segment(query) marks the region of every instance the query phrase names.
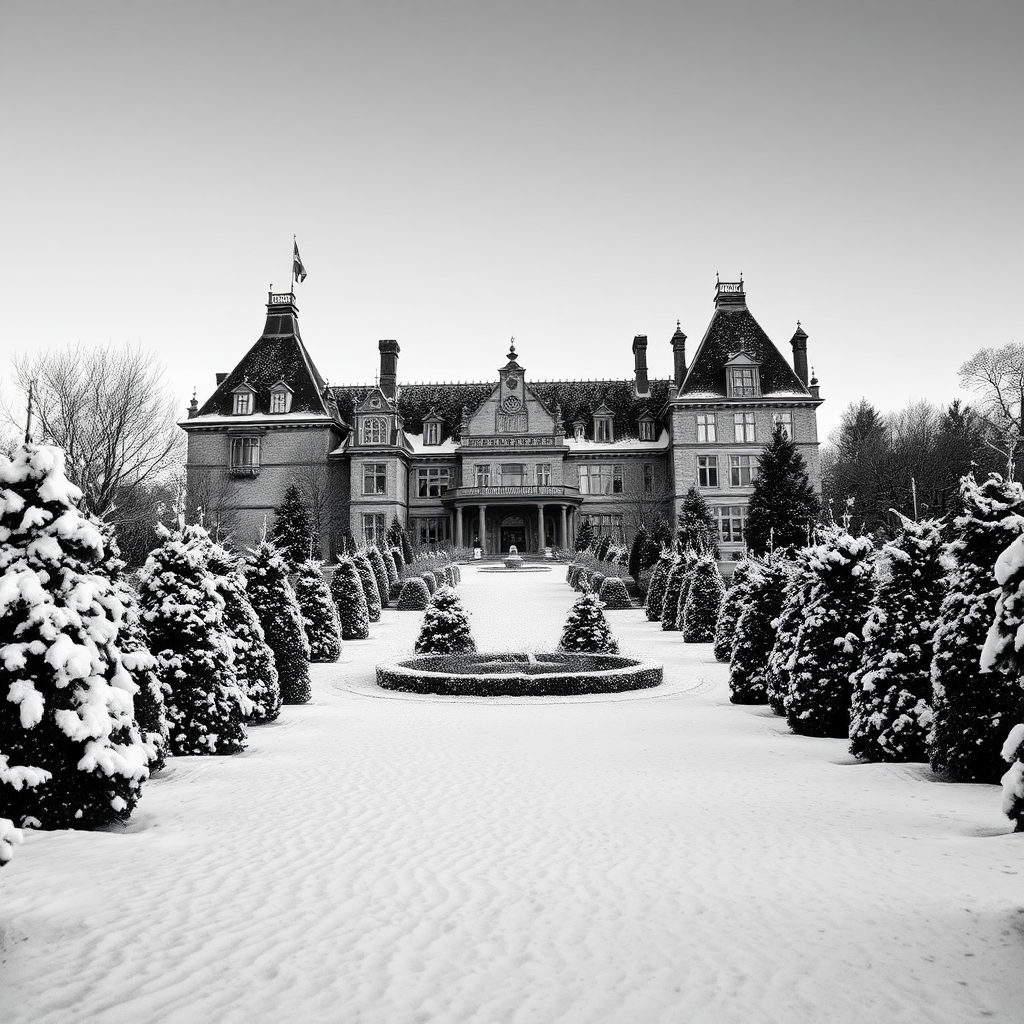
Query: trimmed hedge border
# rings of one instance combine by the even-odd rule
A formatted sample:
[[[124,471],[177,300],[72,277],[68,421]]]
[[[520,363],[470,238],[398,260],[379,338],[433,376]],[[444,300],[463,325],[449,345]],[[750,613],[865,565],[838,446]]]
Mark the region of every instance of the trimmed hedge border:
[[[472,672],[472,666],[498,662],[527,667],[527,656],[507,652],[455,656],[435,655],[416,657],[376,667],[377,684],[383,688],[424,694],[484,696],[508,696],[577,695],[621,692],[659,686],[663,680],[663,666],[618,655],[565,653],[539,653],[535,657],[542,661],[556,661],[565,664],[565,670],[530,673],[526,671]]]

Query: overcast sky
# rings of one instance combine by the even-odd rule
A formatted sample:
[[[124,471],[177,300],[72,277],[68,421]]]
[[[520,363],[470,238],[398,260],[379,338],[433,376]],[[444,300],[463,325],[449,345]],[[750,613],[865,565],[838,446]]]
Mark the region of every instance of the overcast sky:
[[[633,335],[647,334],[652,377],[671,374],[670,338],[679,319],[693,353],[710,319],[715,278],[745,278],[749,308],[783,352],[800,318],[826,403],[818,414],[824,439],[846,405],[864,395],[885,411],[922,397],[945,403],[957,395],[956,369],[977,348],[1024,340],[1021,324],[1024,4],[1017,0],[857,0],[853,2],[529,2],[217,2],[4,1],[0,6],[0,80],[4,102],[0,251],[5,310],[0,322],[0,375],[7,378],[11,353],[76,343],[136,342],[162,359],[183,411],[195,385],[201,402],[261,333],[268,287],[288,288],[293,233],[309,274],[297,291],[303,337],[321,372],[333,383],[373,381],[380,337],[400,341],[400,381],[493,379],[514,334],[521,361],[534,378],[629,376]]]

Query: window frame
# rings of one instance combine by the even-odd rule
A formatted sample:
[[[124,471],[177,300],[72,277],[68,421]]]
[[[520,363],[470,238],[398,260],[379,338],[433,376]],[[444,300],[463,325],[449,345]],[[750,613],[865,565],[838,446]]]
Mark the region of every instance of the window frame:
[[[614,443],[614,418],[610,415],[603,414],[594,416],[594,438],[596,442],[607,443]]]
[[[751,411],[733,413],[734,425],[734,442],[739,443],[756,443],[756,421],[755,414]]]
[[[721,544],[745,544],[747,516],[747,505],[742,504],[738,505],[723,505],[715,506],[715,512],[719,533],[719,539]]]
[[[388,444],[388,422],[387,417],[370,415],[361,417],[360,430],[360,444]]]
[[[254,393],[250,390],[242,390],[233,392],[233,415],[252,415],[254,410]]]
[[[551,475],[552,463],[536,463],[534,469],[534,478],[536,486],[550,486],[551,480]]]
[[[746,365],[729,367],[729,396],[736,398],[754,398],[759,397],[759,375],[757,366]]]
[[[718,455],[698,455],[696,459],[697,467],[697,487],[703,489],[716,489],[720,488],[719,463]]]
[[[759,460],[756,455],[746,454],[730,454],[729,459],[729,482],[731,487],[752,487],[759,474]]]
[[[363,495],[387,495],[387,463],[373,462],[375,463],[365,462],[363,466]],[[367,486],[372,477],[374,484],[373,488]]]
[[[447,491],[451,485],[452,477],[452,469],[448,467],[419,467],[417,471],[417,480],[416,493],[419,498],[437,498]]]
[[[361,520],[364,543],[368,545],[379,545],[385,541],[387,527],[386,514],[377,512],[363,512]]]
[[[783,433],[787,440],[793,440],[793,415],[792,410],[782,410],[778,411],[773,411],[772,416],[773,434],[776,424],[782,423],[783,428]]]
[[[475,465],[474,479],[476,487],[491,487],[491,464],[478,464]]]
[[[435,446],[441,444],[441,425],[439,421],[430,421],[424,424],[424,445]]]
[[[695,415],[695,425],[696,439],[698,443],[717,443],[717,414],[713,413],[699,413]]]
[[[259,472],[261,463],[261,439],[259,435],[232,435],[230,439],[229,452],[229,470],[235,475],[255,475]],[[240,453],[243,457],[237,458],[235,453]],[[248,452],[248,458],[244,457]]]

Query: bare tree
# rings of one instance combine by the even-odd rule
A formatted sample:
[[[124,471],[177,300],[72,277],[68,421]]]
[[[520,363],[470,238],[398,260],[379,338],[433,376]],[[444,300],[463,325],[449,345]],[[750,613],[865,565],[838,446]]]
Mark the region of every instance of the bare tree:
[[[1014,476],[1016,453],[1021,442],[1024,413],[1024,343],[1011,343],[999,348],[983,348],[963,364],[959,371],[961,385],[979,395],[978,409],[991,427],[991,435],[987,442],[1006,459],[1006,477],[1011,481]]]
[[[68,475],[83,491],[85,507],[117,525],[119,501],[127,505],[126,495],[132,489],[163,476],[180,462],[186,440],[177,425],[176,400],[164,389],[161,367],[139,348],[107,346],[96,350],[79,347],[15,358],[14,383],[26,397],[32,388],[32,439],[64,449]]]

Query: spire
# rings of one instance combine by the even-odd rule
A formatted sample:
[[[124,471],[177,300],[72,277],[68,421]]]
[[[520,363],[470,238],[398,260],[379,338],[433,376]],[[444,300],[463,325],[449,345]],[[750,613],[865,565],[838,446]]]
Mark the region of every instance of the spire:
[[[791,340],[793,356],[793,365],[795,373],[804,385],[808,386],[807,334],[803,330],[798,319],[796,330]]]
[[[671,340],[674,364],[674,374],[673,379],[676,387],[680,387],[686,375],[687,368],[686,361],[685,345],[687,336],[681,331],[680,322],[677,319],[677,326]]]

